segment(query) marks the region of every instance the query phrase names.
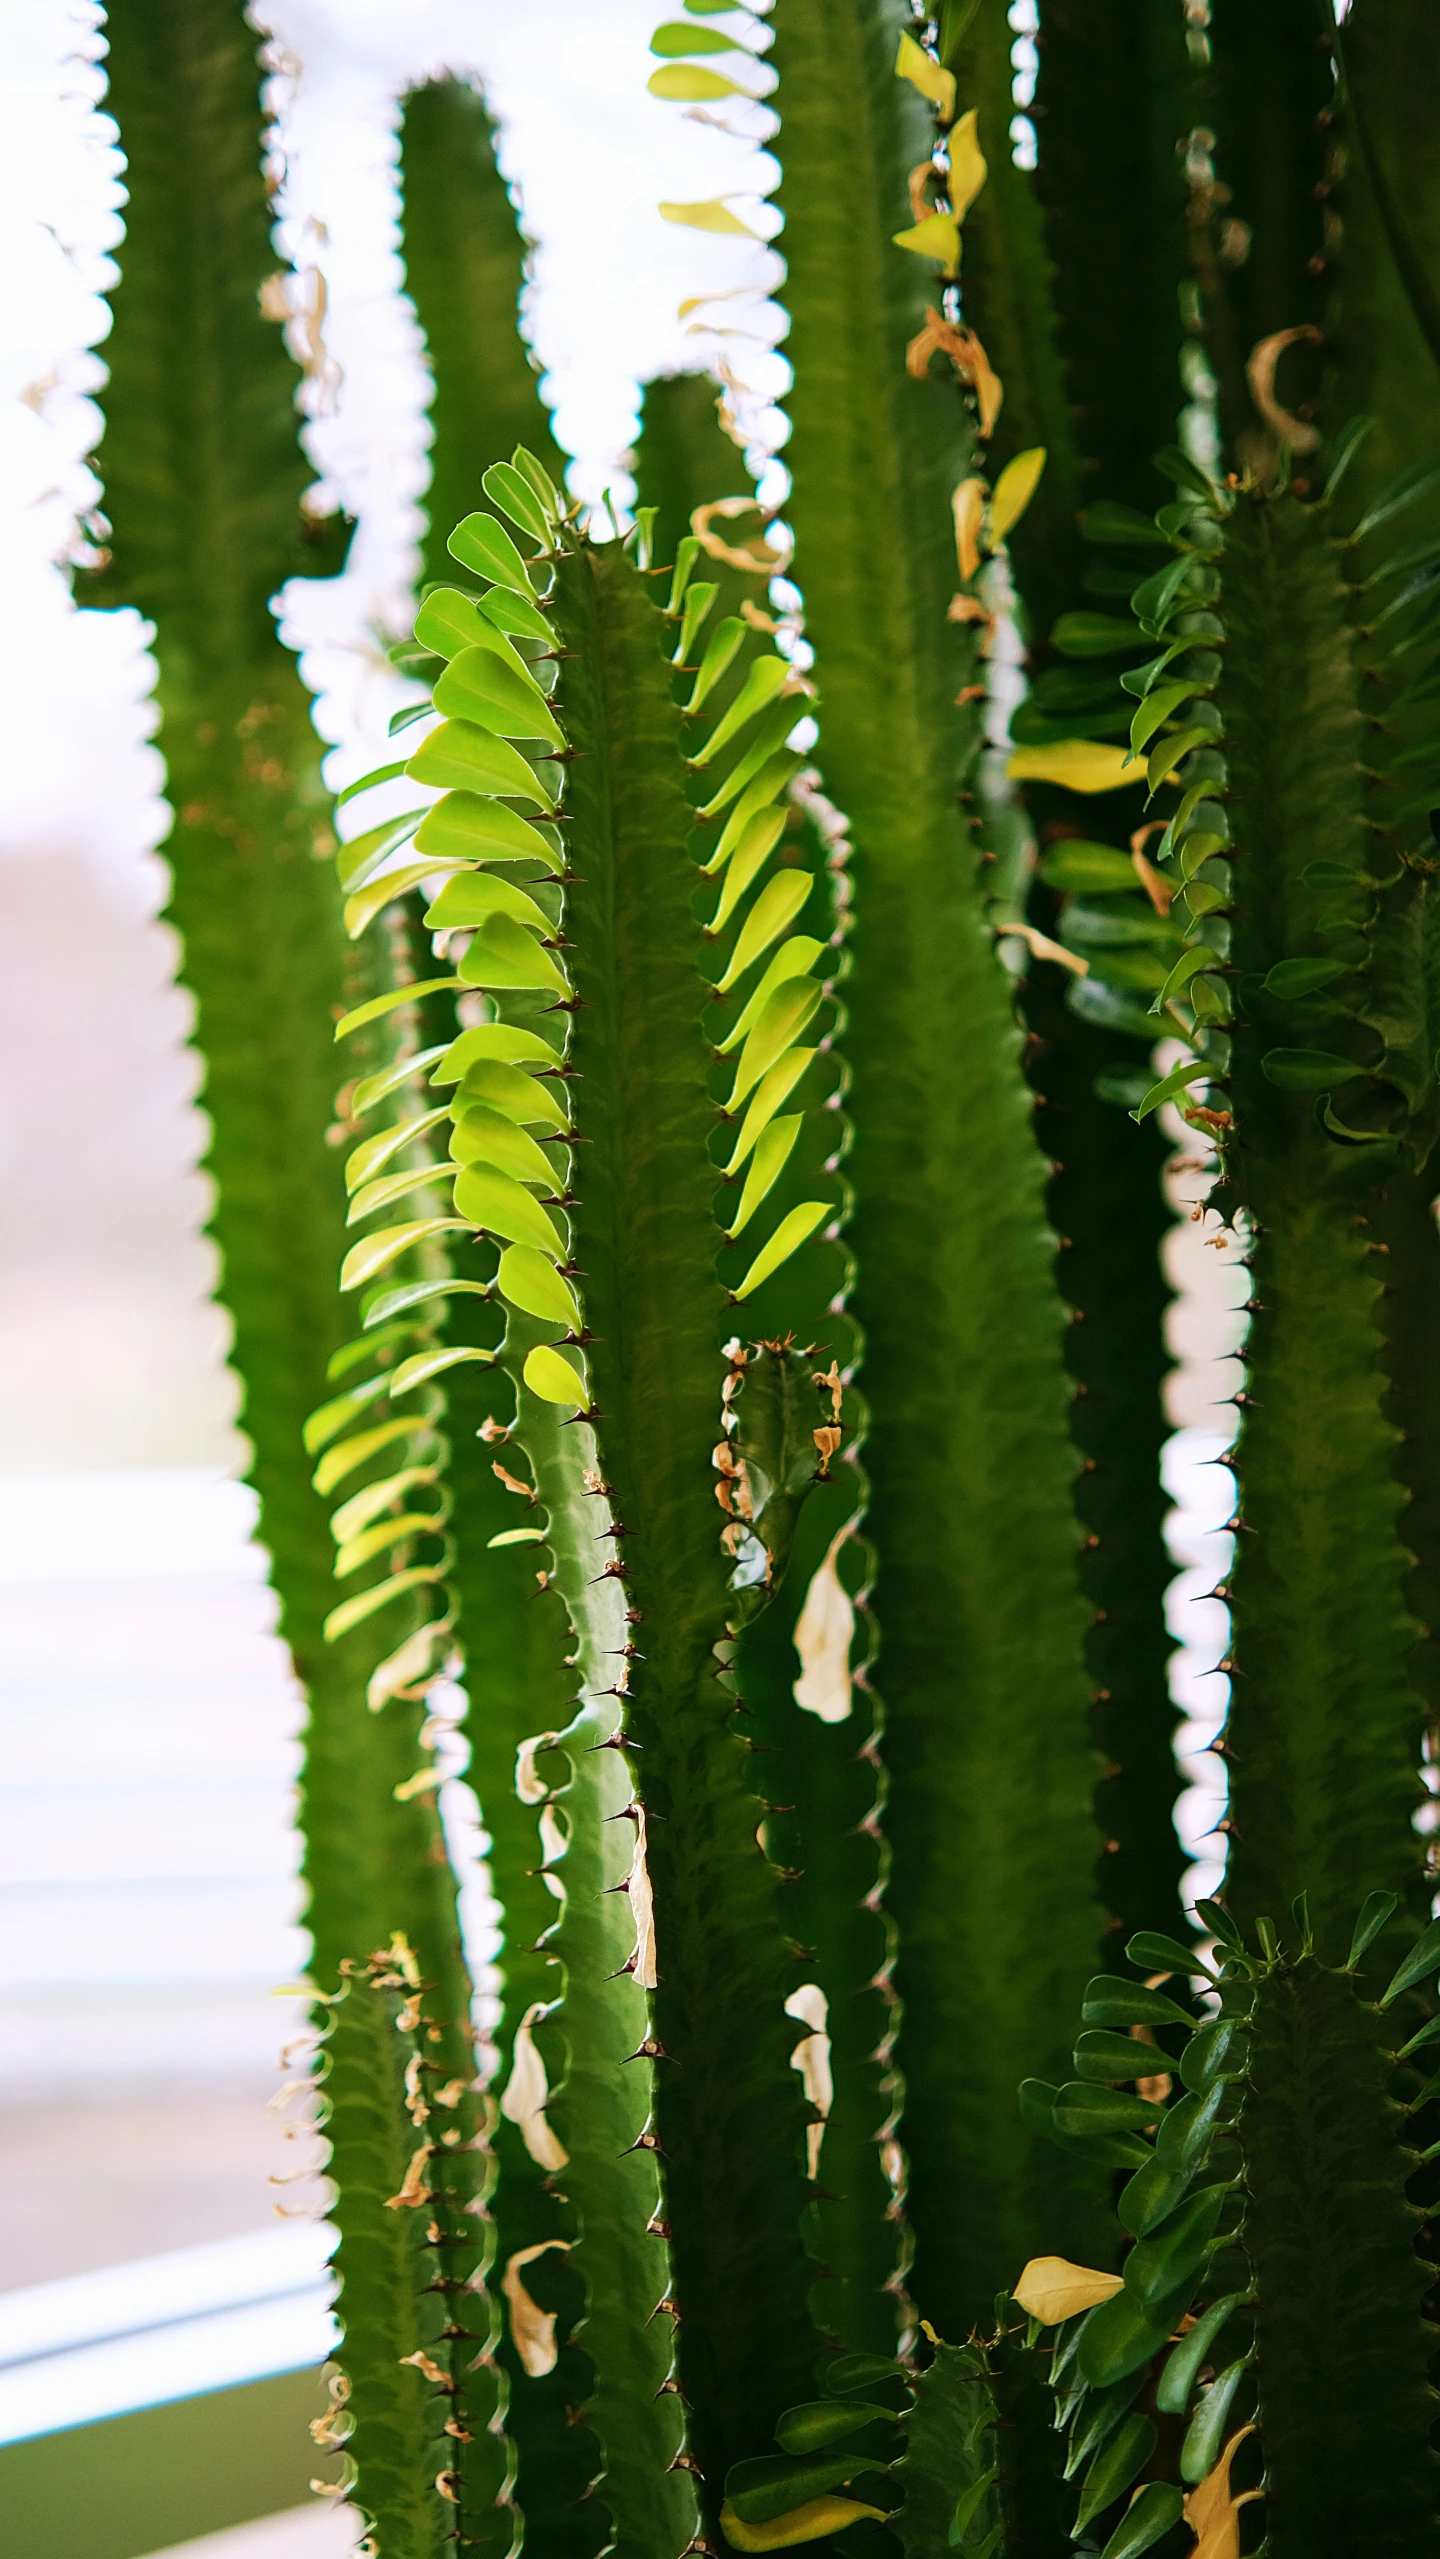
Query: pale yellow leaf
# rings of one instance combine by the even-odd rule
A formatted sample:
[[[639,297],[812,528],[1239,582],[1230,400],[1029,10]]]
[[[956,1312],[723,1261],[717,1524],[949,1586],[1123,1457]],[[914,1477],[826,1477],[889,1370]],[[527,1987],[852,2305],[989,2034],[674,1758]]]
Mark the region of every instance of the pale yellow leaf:
[[[568,2250],[571,2244],[553,2238],[514,2252],[507,2261],[500,2284],[508,2305],[512,2338],[526,2374],[533,2378],[543,2377],[554,2369],[558,2359],[556,2340],[556,2314],[543,2311],[534,2301],[522,2281],[520,2270],[552,2249]]]
[[[549,2092],[544,2060],[534,2041],[532,2027],[547,2011],[544,2002],[535,2002],[526,2011],[515,2033],[512,2069],[500,2105],[501,2114],[519,2127],[528,2154],[543,2168],[550,2172],[568,2165],[568,2155],[544,2114]]]
[[[1112,2297],[1122,2289],[1122,2277],[1074,2264],[1060,2257],[1041,2257],[1028,2262],[1012,2294],[1017,2306],[1047,2327],[1081,2313]]]
[[[947,120],[954,112],[956,86],[954,75],[944,69],[907,33],[900,34],[895,68],[896,76],[908,80]]]
[[[979,538],[984,515],[985,483],[979,478],[968,478],[957,486],[951,499],[958,567],[961,579],[967,582],[975,576],[980,564]]]
[[[950,170],[945,189],[954,219],[961,221],[984,185],[988,174],[987,164],[978,144],[976,110],[970,110],[950,130],[947,143]]]
[[[796,1705],[828,1724],[847,1720],[852,1706],[850,1651],[854,1628],[854,1606],[837,1573],[836,1556],[849,1531],[848,1525],[837,1534],[811,1581],[792,1637],[801,1663],[801,1675],[792,1688]]]
[[[728,2502],[722,2508],[720,2522],[726,2540],[732,2548],[744,2552],[767,2552],[795,2547],[825,2538],[860,2520],[870,2518],[886,2521],[885,2511],[838,2495],[828,2495],[809,2501],[780,2516],[761,2523],[742,2523]]]
[[[710,232],[754,238],[760,237],[730,207],[724,200],[719,198],[692,202],[661,202],[658,207],[661,217],[669,222]]]
[[[1082,740],[1068,740],[1055,745],[1024,747],[1012,751],[1005,768],[1010,779],[1048,782],[1086,795],[1104,792],[1134,784],[1139,777],[1136,764],[1126,747]]]
[[[995,487],[990,506],[990,540],[993,548],[998,548],[1028,506],[1043,473],[1047,457],[1045,448],[1031,448],[1013,457],[1001,473]]]

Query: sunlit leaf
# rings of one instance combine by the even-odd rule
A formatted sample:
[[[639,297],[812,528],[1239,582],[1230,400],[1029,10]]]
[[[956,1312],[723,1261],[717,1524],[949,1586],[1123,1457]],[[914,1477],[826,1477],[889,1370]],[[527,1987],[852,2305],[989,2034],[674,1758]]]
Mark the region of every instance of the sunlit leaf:
[[[573,1361],[551,1346],[542,1344],[534,1347],[527,1353],[522,1372],[525,1385],[543,1401],[584,1411],[588,1407],[589,1395],[582,1374]]]

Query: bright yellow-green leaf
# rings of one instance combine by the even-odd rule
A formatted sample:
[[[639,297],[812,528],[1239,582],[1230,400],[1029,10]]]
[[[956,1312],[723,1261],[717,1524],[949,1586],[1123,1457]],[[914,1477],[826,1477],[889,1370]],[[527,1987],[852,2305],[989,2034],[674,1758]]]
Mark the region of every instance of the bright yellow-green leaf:
[[[737,1302],[747,1298],[784,1264],[832,1211],[834,1204],[822,1201],[804,1202],[790,1211],[754,1261],[734,1294]]]
[[[651,95],[663,100],[682,102],[714,101],[730,96],[748,96],[753,94],[725,75],[707,69],[701,64],[677,63],[663,65],[653,73],[646,85]]]
[[[345,1014],[335,1027],[334,1037],[337,1043],[371,1022],[384,1017],[402,1005],[436,993],[458,989],[462,982],[454,977],[394,987]]]
[[[775,700],[791,681],[793,672],[787,660],[769,655],[756,659],[749,668],[740,691],[692,762],[698,768],[703,768],[753,718]]]
[[[936,259],[950,278],[959,273],[961,254],[960,227],[953,215],[933,211],[920,222],[892,236],[894,244],[913,253]]]
[[[442,1578],[445,1567],[440,1565],[411,1568],[349,1599],[330,1612],[324,1622],[323,1632],[326,1642],[334,1642],[394,1598],[412,1589],[433,1583]]]
[[[1198,689],[1193,682],[1178,681],[1159,686],[1150,692],[1138,706],[1131,723],[1130,744],[1137,751],[1146,746],[1182,702],[1193,697]]]
[[[569,1125],[562,1087],[552,1078],[541,1078],[503,1061],[481,1059],[466,1071],[456,1109],[479,1103],[517,1123],[559,1130]]]
[[[423,918],[428,929],[480,927],[492,916],[500,913],[543,934],[554,930],[550,919],[529,893],[503,876],[490,872],[468,870],[446,881]]]
[[[403,770],[414,781],[444,791],[456,789],[478,794],[527,800],[548,813],[555,806],[554,791],[512,743],[464,718],[448,719],[424,739]]]
[[[358,890],[376,868],[413,833],[425,814],[424,810],[411,810],[399,818],[389,821],[341,844],[335,856],[336,873],[342,890]]]
[[[748,787],[740,795],[727,818],[715,851],[702,867],[707,875],[719,872],[731,857],[757,813],[770,808],[784,790],[805,759],[794,751],[786,749],[770,756]]]
[[[743,50],[731,36],[683,22],[667,22],[657,28],[651,39],[650,52],[660,57],[673,59],[728,50]]]
[[[494,1364],[495,1352],[476,1346],[430,1349],[416,1354],[399,1365],[394,1373],[390,1387],[392,1397],[398,1396],[456,1366],[467,1363]]]
[[[453,789],[426,813],[416,835],[416,851],[444,860],[457,859],[488,862],[535,858],[554,874],[563,870],[563,859],[536,826],[497,799],[486,797],[477,791]]]
[[[544,1543],[544,1533],[541,1529],[521,1528],[497,1534],[486,1541],[487,1550],[503,1549],[524,1544]]]
[[[763,1131],[797,1085],[817,1051],[797,1048],[789,1051],[763,1077],[753,1096],[726,1172],[737,1174]]]
[[[945,189],[954,219],[961,221],[986,182],[989,170],[978,143],[976,110],[971,109],[951,127],[947,143],[950,168],[949,181]]]
[[[1216,732],[1206,727],[1192,726],[1160,741],[1152,750],[1146,767],[1150,798],[1171,777],[1179,763],[1195,748],[1213,746],[1216,742]]]
[[[1013,457],[1000,474],[990,503],[990,537],[993,548],[1003,542],[1030,503],[1044,470],[1047,456],[1045,448],[1031,448]]]
[[[671,223],[714,233],[755,238],[761,236],[732,211],[725,201],[719,198],[689,203],[661,202],[658,207],[661,217]]]
[[[350,1115],[354,1120],[362,1117],[378,1103],[400,1089],[406,1082],[423,1073],[445,1055],[447,1043],[442,1044],[404,1058],[383,1070],[356,1083],[350,1097]]]
[[[736,1216],[727,1232],[732,1239],[739,1236],[778,1179],[795,1145],[804,1117],[803,1113],[773,1120],[761,1136],[755,1148],[750,1170],[745,1182]]]
[[[357,1243],[346,1256],[342,1265],[339,1284],[342,1292],[364,1285],[414,1244],[445,1231],[454,1231],[465,1223],[458,1218],[432,1218],[407,1223],[383,1230]]]
[[[419,1415],[403,1418],[393,1418],[375,1428],[349,1438],[326,1451],[312,1477],[312,1484],[317,1493],[323,1498],[350,1474],[385,1447],[427,1426]]]
[[[525,1385],[542,1400],[560,1406],[570,1406],[582,1411],[588,1408],[589,1398],[583,1377],[574,1362],[550,1345],[534,1346],[526,1357],[522,1373]]]
[[[450,1142],[450,1154],[455,1164],[468,1165],[480,1163],[498,1167],[521,1182],[539,1184],[548,1194],[557,1190],[556,1172],[533,1137],[512,1119],[481,1102],[461,1108]]]
[[[496,1282],[503,1296],[511,1303],[543,1320],[558,1322],[577,1334],[581,1329],[581,1311],[573,1291],[548,1256],[533,1247],[511,1244],[501,1253]]]
[[[302,1439],[307,1453],[315,1455],[383,1392],[387,1381],[384,1376],[375,1376],[361,1386],[328,1400],[308,1415],[303,1426]]]
[[[566,1259],[566,1248],[552,1218],[527,1189],[507,1173],[491,1165],[477,1164],[464,1168],[456,1178],[455,1201],[458,1212],[477,1226],[505,1240],[532,1244],[558,1261]]]
[[[563,735],[543,694],[527,667],[498,631],[489,630],[486,643],[465,649],[448,665],[434,686],[434,706],[444,717],[471,721],[500,738],[519,739],[543,738],[556,747],[564,745]]]
[[[728,1054],[745,1040],[777,989],[788,980],[802,977],[826,946],[811,936],[795,936],[782,946],[752,993],[734,1026],[724,1041],[718,1044],[719,1055]]]
[[[352,1200],[347,1216],[347,1226],[359,1223],[378,1209],[387,1208],[410,1191],[446,1179],[449,1168],[444,1162],[435,1165],[399,1171],[362,1184]]]
[[[739,1057],[735,1085],[726,1107],[732,1111],[804,1029],[823,999],[823,990],[810,978],[801,978],[778,987],[755,1024]]]
[[[372,1672],[366,1687],[367,1706],[371,1712],[378,1712],[393,1695],[419,1688],[433,1673],[435,1647],[449,1640],[452,1621],[447,1615],[416,1630]]]
[[[400,1469],[397,1473],[354,1494],[332,1514],[329,1525],[337,1546],[349,1543],[412,1487],[436,1482],[438,1470],[435,1466],[417,1466]]]
[[[706,929],[712,933],[720,933],[785,831],[787,812],[783,809],[763,810],[752,820],[732,847],[717,907]]]
[[[480,640],[481,618],[475,599],[452,587],[438,587],[425,597],[418,611],[414,627],[414,637],[421,646],[449,661]]]
[[[464,1031],[441,1054],[431,1081],[434,1086],[461,1082],[472,1066],[484,1060],[529,1065],[532,1061],[538,1069],[558,1069],[562,1062],[556,1050],[535,1033],[499,1022],[476,1025]]]
[[[785,2514],[761,2523],[742,2523],[728,2502],[722,2506],[720,2521],[725,2540],[733,2549],[751,2554],[792,2548],[823,2539],[863,2519],[888,2520],[883,2509],[832,2493],[809,2501]]]
[[[778,936],[786,930],[805,906],[814,884],[814,874],[786,868],[768,881],[745,920],[723,977],[718,982],[717,992],[726,993]]]
[[[908,34],[901,32],[895,67],[896,76],[908,80],[948,120],[954,111],[956,89],[955,76],[943,68]]]
[[[505,914],[493,914],[475,935],[460,962],[462,985],[501,989],[542,990],[564,998],[570,994],[569,983],[551,953],[544,949],[534,934]]]
[[[347,1160],[345,1176],[347,1192],[353,1193],[382,1170],[387,1161],[448,1115],[448,1106],[443,1104],[429,1112],[378,1133],[355,1148]]]
[[[436,1790],[444,1783],[444,1772],[433,1765],[417,1772],[407,1779],[397,1784],[392,1790],[393,1800],[404,1803]]]
[[[1015,748],[1005,767],[1010,779],[1048,782],[1087,795],[1133,785],[1140,779],[1139,769],[1124,747],[1083,740],[1068,740],[1056,745]]]
[[[396,1545],[419,1535],[437,1533],[444,1525],[439,1515],[414,1512],[382,1518],[342,1544],[335,1558],[334,1573],[336,1580],[344,1579]]]

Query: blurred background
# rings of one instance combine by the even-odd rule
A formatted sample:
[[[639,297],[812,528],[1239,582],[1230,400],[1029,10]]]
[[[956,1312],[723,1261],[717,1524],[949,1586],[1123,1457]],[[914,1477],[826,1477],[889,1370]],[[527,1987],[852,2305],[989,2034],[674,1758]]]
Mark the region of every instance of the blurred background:
[[[122,239],[123,173],[106,118],[100,11],[32,0],[4,21],[0,224],[7,292],[0,339],[0,770],[0,1558],[0,2448],[138,2407],[324,2355],[323,2240],[302,2089],[277,2106],[278,2055],[302,2017],[282,1988],[304,1970],[292,1813],[299,1717],[257,1551],[223,1319],[211,1305],[200,1096],[170,934],[145,626],[132,614],[75,613],[64,568],[77,520],[101,493],[91,469],[111,255]],[[646,96],[654,0],[299,0],[259,12],[275,46],[273,104],[287,166],[280,245],[324,283],[323,350],[307,438],[317,473],[360,524],[344,578],[285,591],[285,630],[303,654],[336,788],[373,761],[395,699],[383,645],[404,628],[425,477],[428,384],[396,257],[393,123],[398,92],[443,67],[477,76],[502,127],[502,156],[535,243],[527,322],[578,492],[626,499],[638,384],[658,372],[724,366],[766,495],[784,496],[781,318],[765,294],[782,270],[773,251],[664,224],[657,202],[727,193],[763,233],[768,112],[742,109],[736,133]],[[1178,1576],[1172,1602],[1196,1890],[1214,1885],[1220,1763],[1203,1755],[1223,1712],[1224,1609],[1199,1597],[1222,1577],[1231,1478],[1219,1469],[1241,1281],[1182,1210],[1174,1239],[1176,1377],[1169,1470]],[[280,2559],[348,2547],[344,2518],[314,2507],[205,2542],[215,2559]],[[144,2336],[178,2315],[192,2322],[178,2364]],[[1017,0],[1016,110],[1028,103],[1027,0]],[[699,293],[731,295],[702,332],[678,308]],[[1197,1187],[1180,1159],[1177,1201]]]

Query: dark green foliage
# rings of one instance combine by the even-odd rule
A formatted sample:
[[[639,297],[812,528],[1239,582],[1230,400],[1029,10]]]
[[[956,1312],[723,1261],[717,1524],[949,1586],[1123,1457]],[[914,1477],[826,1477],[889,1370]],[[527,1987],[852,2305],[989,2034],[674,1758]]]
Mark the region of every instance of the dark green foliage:
[[[1311,0],[1278,0],[1258,11],[1241,0],[1214,0],[1206,117],[1213,124],[1215,180],[1227,192],[1196,212],[1201,287],[1225,435],[1243,465],[1273,452],[1273,434],[1252,401],[1244,373],[1256,344],[1284,330],[1319,327],[1324,321],[1331,228],[1326,203],[1334,87],[1322,15]],[[1281,405],[1292,412],[1315,400],[1319,382],[1319,355],[1303,346],[1284,357],[1277,387]]]
[[[525,275],[525,246],[510,193],[495,161],[495,128],[480,96],[464,79],[444,78],[427,82],[404,96],[400,124],[401,244],[406,286],[420,323],[433,379],[431,479],[425,503],[429,528],[422,548],[424,580],[453,579],[456,569],[445,548],[450,528],[480,502],[480,475],[497,454],[524,443],[558,476],[565,460],[553,443],[534,364],[519,330],[519,302]]]
[[[939,2325],[968,2327],[1024,2252],[1054,2172],[1003,2125],[1009,2090],[1040,2053],[1057,2054],[1067,1999],[1091,1965],[1100,1927],[1089,1901],[1091,1783],[1058,1301],[1007,984],[993,957],[959,792],[979,740],[951,707],[974,662],[946,611],[955,581],[947,499],[973,458],[972,428],[951,384],[907,376],[904,352],[933,294],[920,263],[888,245],[906,215],[906,173],[927,154],[933,127],[893,67],[902,9],[781,0],[775,16],[790,332],[792,521],[808,631],[827,670],[820,756],[826,787],[853,823],[856,959],[845,989],[854,1084],[857,1295],[874,1426],[867,1445],[887,1719],[889,1902],[900,1930],[901,2039],[918,2302]],[[1073,2245],[1094,2237],[1076,2172]]]
[[[1434,342],[1433,297],[1440,224],[1427,149],[1440,100],[1440,67],[1430,40],[1431,21],[1420,0],[1357,0],[1343,27],[1343,74],[1339,88],[1326,273],[1329,296],[1323,317],[1331,359],[1321,418],[1332,434],[1357,411],[1373,416],[1376,424],[1354,467],[1355,504],[1373,499],[1402,469],[1440,446],[1440,352]]]
[[[1056,2328],[1052,2377],[1085,2519],[1118,2549],[1120,2504],[1141,2463],[1150,2465],[1157,2513],[1216,2530],[1227,2508],[1263,2495],[1267,2554],[1349,2554],[1359,2545],[1399,2555],[1430,2547],[1436,2523],[1437,2469],[1429,2438],[1435,2401],[1428,2377],[1434,2338],[1420,2311],[1431,2276],[1414,2245],[1421,2217],[1406,2198],[1416,2164],[1396,2097],[1398,2033],[1385,2014],[1401,1975],[1377,2009],[1354,1974],[1278,1950],[1271,1921],[1260,1923],[1267,1950],[1257,1961],[1225,1910],[1213,1911],[1225,1939],[1220,1994],[1222,2025],[1203,2024],[1181,2050],[1168,2026],[1158,2063],[1179,2061],[1183,2085],[1160,2122],[1153,2161],[1121,2196],[1121,2224],[1143,2231],[1123,2263],[1123,2290]],[[1019,2291],[1048,2323],[1044,2269],[1029,2269]],[[1135,2208],[1165,2163],[1184,2172],[1158,2204]],[[1196,2324],[1170,2345],[1187,2305]],[[1140,1939],[1129,1950],[1137,1966],[1152,1960]]]

